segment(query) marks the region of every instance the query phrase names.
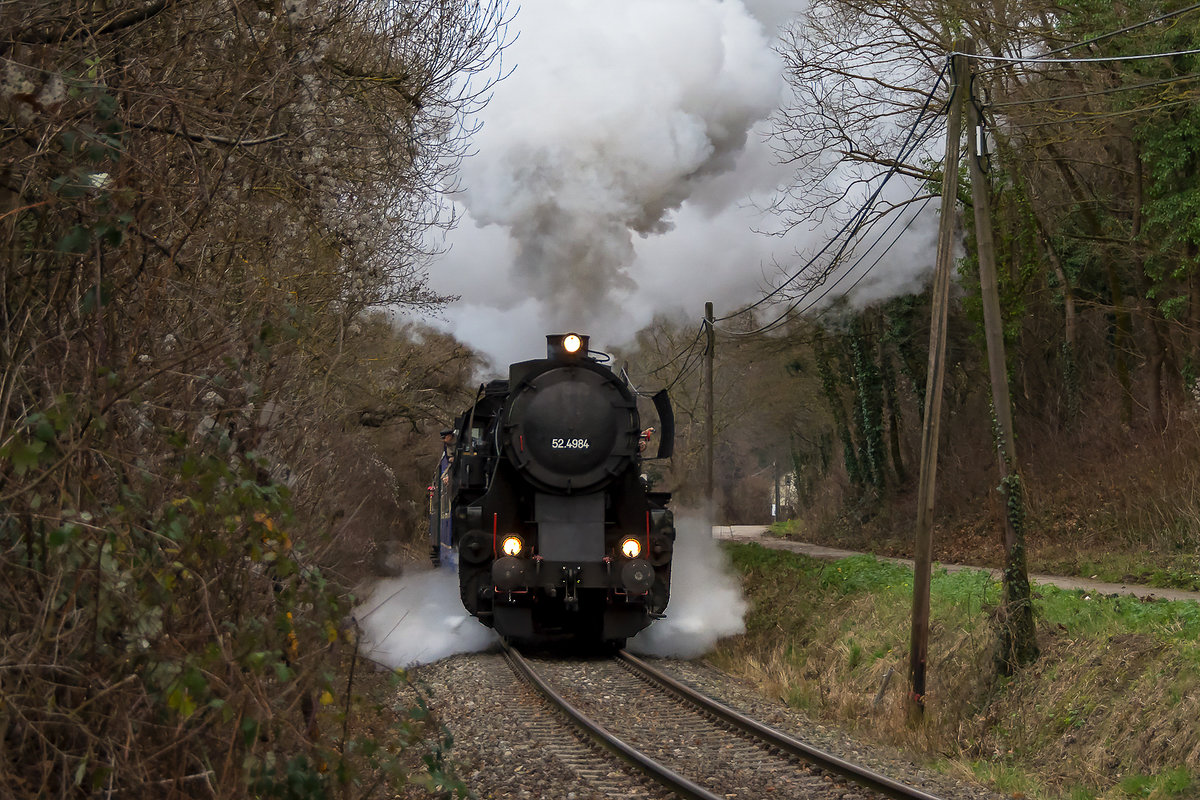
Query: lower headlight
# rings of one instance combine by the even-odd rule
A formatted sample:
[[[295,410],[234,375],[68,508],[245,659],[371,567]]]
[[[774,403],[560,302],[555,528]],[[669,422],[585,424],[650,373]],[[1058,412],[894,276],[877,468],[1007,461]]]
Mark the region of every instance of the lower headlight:
[[[655,583],[655,573],[651,565],[645,560],[635,558],[625,562],[621,569],[621,582],[626,591],[632,594],[639,595],[648,592]]]
[[[635,538],[627,538],[621,542],[621,551],[624,556],[628,558],[636,558],[641,554],[642,546],[639,540]]]
[[[516,536],[506,536],[501,543],[501,549],[504,554],[510,556],[518,556],[522,552],[523,544],[520,538]]]
[[[505,556],[496,560],[492,566],[492,580],[496,589],[502,591],[518,591],[526,589],[529,585],[533,568],[531,560]]]

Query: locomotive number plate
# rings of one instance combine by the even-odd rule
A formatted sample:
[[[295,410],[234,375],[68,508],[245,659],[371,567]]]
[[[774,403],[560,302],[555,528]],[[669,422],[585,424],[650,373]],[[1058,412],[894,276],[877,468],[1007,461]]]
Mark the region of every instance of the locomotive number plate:
[[[552,449],[563,449],[584,450],[589,449],[590,445],[588,439],[584,438],[572,438],[570,439],[558,438],[551,439]]]

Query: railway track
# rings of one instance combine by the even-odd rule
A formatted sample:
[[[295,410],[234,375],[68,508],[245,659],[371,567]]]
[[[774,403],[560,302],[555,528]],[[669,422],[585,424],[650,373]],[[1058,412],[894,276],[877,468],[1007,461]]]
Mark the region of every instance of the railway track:
[[[807,800],[876,800],[884,797],[899,800],[939,800],[924,791],[900,783],[812,747],[757,722],[695,691],[627,653],[610,660],[527,658],[510,648],[504,653],[511,667],[608,754],[595,756],[611,765],[593,769],[611,781],[616,776],[611,766],[613,758],[624,760],[626,774],[648,776],[674,796],[706,800],[757,797],[801,797]]]

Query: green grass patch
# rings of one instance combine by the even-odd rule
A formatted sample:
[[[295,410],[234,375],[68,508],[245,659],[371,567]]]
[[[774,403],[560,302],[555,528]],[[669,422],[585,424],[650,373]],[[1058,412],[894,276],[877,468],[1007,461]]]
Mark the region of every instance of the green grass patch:
[[[1111,634],[1136,632],[1184,640],[1195,640],[1200,633],[1200,604],[1190,601],[1143,600],[1131,595],[1106,595],[1080,590],[1067,590],[1049,585],[1036,586],[1035,611],[1047,622],[1062,625],[1075,634]]]
[[[1188,591],[1200,591],[1200,556],[1191,553],[1179,554],[1150,552],[1124,553],[1089,552],[1076,557],[1050,559],[1043,562],[1031,563],[1031,571],[1065,575],[1077,575],[1107,583],[1133,583],[1151,587],[1177,589]]]
[[[767,527],[767,534],[782,538],[798,535],[802,529],[802,523],[798,520],[791,519],[787,520],[778,520]]]
[[[1037,780],[1018,767],[990,761],[976,761],[971,764],[973,774],[982,781],[989,784],[996,790],[1012,797],[1031,797],[1038,796],[1044,793],[1044,789]]]
[[[1193,789],[1199,788],[1187,769],[1180,767],[1152,775],[1139,774],[1126,777],[1119,782],[1118,789],[1123,798],[1144,798],[1148,800],[1167,800],[1171,798],[1195,797]]]
[[[887,561],[882,561],[871,555],[858,555],[829,562],[822,562],[821,573],[821,587],[845,595],[868,591],[897,593],[903,591],[911,594],[912,572],[910,568]]]

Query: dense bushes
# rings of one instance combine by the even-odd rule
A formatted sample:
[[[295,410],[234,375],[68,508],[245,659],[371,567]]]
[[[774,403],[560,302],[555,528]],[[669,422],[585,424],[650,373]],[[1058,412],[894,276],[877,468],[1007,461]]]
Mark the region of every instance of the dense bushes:
[[[359,415],[367,405],[419,430],[469,371],[471,357],[436,337],[363,317],[373,306],[424,307],[441,302],[425,285],[426,233],[446,223],[439,198],[465,145],[461,120],[477,101],[469,79],[487,67],[503,41],[502,5],[417,0],[400,8],[343,0],[278,4],[217,0],[177,3],[133,0],[103,7],[88,3],[35,2],[0,29],[0,148],[0,269],[4,276],[0,314],[0,645],[1,785],[20,796],[316,796],[331,779],[347,780],[344,740],[319,731],[320,709],[346,708],[333,678],[344,654],[346,591],[378,546],[362,525],[376,503],[403,507],[394,473],[372,451]],[[442,377],[441,389],[418,396],[404,369],[415,360]],[[375,497],[354,496],[353,485],[379,486]],[[383,358],[392,369],[359,369]]]

